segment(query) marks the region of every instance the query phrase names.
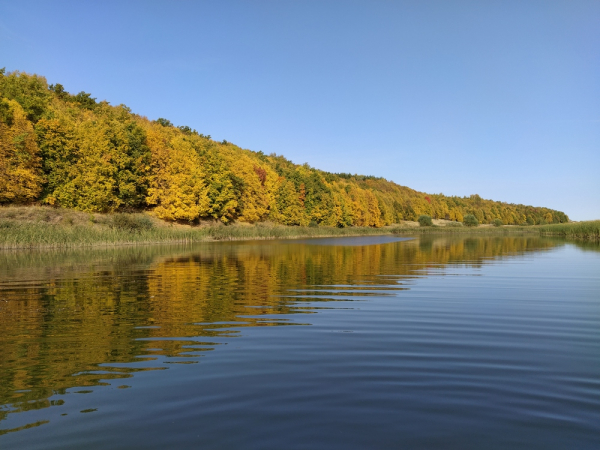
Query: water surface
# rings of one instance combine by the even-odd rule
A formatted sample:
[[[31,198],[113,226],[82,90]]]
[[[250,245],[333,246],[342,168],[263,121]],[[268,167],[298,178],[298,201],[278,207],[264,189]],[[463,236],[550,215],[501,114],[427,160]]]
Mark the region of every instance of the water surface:
[[[505,449],[600,449],[600,253],[597,245],[527,237],[421,237],[408,241],[390,237],[348,238],[269,242],[214,243],[191,246],[134,247],[118,249],[0,253],[0,449],[270,448],[397,449]]]

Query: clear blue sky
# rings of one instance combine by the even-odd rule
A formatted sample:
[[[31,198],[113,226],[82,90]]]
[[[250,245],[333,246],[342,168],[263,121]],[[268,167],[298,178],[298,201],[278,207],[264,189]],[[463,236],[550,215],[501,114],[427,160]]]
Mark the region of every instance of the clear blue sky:
[[[218,140],[226,139],[245,148],[280,154],[294,161],[330,171],[377,175],[425,192],[460,196],[478,193],[484,198],[556,208],[565,212],[574,220],[600,219],[600,1],[449,1],[193,1],[54,1],[0,0],[0,67],[45,75],[50,83],[62,83],[72,94],[83,90],[112,104],[124,103],[135,112],[153,119],[163,116],[177,125],[188,125]]]

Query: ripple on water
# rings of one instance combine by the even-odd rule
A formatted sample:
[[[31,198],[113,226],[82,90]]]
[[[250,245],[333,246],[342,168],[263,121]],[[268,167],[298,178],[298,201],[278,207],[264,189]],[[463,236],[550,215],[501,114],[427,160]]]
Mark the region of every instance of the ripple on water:
[[[529,237],[421,237],[408,241],[379,236],[355,239],[324,239],[307,241],[203,244],[193,247],[166,247],[1,255],[0,275],[0,445],[4,448],[354,448],[447,448],[600,449],[600,367],[597,360],[600,353],[600,254],[561,241]]]

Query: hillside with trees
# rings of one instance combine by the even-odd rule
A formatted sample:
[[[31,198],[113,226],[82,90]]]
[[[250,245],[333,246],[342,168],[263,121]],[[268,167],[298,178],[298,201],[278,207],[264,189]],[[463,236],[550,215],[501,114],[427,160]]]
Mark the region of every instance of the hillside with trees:
[[[150,210],[160,219],[193,223],[207,219],[215,219],[227,224],[238,221],[252,223],[268,220],[287,225],[366,226],[379,227],[406,220],[414,220],[423,215],[460,222],[466,214],[473,214],[480,223],[491,223],[498,218],[505,224],[539,224],[568,222],[568,217],[562,212],[546,208],[512,204],[483,199],[478,195],[460,197],[421,193],[379,177],[326,172],[304,165],[295,164],[282,156],[243,149],[226,141],[218,142],[186,126],[176,126],[166,119],[151,120],[135,114],[125,105],[112,106],[107,101],[98,101],[88,93],[69,94],[60,84],[49,85],[43,76],[0,70],[0,204],[46,204],[90,212]]]

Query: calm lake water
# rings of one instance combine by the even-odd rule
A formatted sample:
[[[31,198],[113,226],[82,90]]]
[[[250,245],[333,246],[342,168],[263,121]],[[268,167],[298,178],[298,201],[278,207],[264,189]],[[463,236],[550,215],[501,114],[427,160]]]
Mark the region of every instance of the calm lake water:
[[[600,246],[532,237],[462,237],[438,236],[402,240],[390,237],[226,243],[91,250],[0,253],[0,449],[166,449],[600,449]]]

